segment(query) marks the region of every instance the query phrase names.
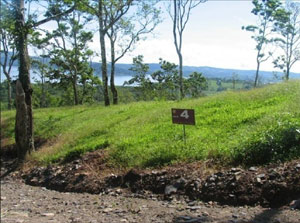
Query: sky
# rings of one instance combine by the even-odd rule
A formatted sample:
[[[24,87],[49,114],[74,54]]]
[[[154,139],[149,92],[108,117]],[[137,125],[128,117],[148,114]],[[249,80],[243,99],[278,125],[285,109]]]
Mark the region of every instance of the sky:
[[[209,0],[199,5],[191,11],[191,15],[183,35],[183,47],[182,51],[183,57],[183,64],[190,66],[207,66],[221,68],[225,68],[249,70],[256,70],[256,52],[255,47],[256,43],[251,37],[252,33],[241,29],[242,26],[253,25],[257,24],[257,18],[251,12],[253,5],[250,0]],[[143,55],[145,63],[158,63],[160,58],[178,64],[178,57],[175,49],[172,31],[172,22],[169,16],[166,12],[165,4],[169,1],[165,0],[158,4],[164,13],[162,14],[163,22],[157,26],[153,34],[149,34],[146,41],[140,41],[133,51],[121,59],[118,63],[132,63],[132,58],[138,55]],[[89,46],[99,54],[100,54],[99,34],[96,32],[94,36],[94,41]],[[270,60],[261,64],[261,70],[270,71],[279,71],[273,67],[272,58]],[[300,73],[300,60],[292,67],[292,72]],[[55,28],[51,22],[44,25],[43,28],[50,29]],[[100,62],[100,57],[94,57],[93,61]],[[280,48],[275,51],[280,53]],[[105,45],[109,45],[108,40]],[[95,23],[94,29],[97,28]],[[300,0],[297,0],[300,4]]]
[[[253,5],[251,1],[247,0],[210,0],[199,5],[192,10],[190,19],[183,34],[183,61],[184,65],[195,66],[206,66],[222,68],[245,69],[256,70],[256,52],[255,47],[256,43],[251,37],[252,33],[241,29],[242,26],[257,24],[257,18],[251,12]],[[173,41],[172,26],[172,22],[168,14],[164,12],[163,17],[164,21],[155,29],[155,35],[149,35],[146,41],[140,42],[133,52],[122,59],[119,63],[132,63],[132,56],[144,55],[144,61],[148,63],[158,63],[160,57],[164,59],[178,64],[178,59]],[[261,70],[271,71],[278,70],[273,67],[272,59],[261,64]],[[300,73],[300,61],[294,65],[292,71]],[[95,38],[94,47],[98,47],[98,37]],[[165,8],[163,4],[159,4],[164,11]],[[278,48],[276,52],[281,52]]]
[[[209,0],[193,9],[191,16],[183,35],[183,57],[184,65],[195,66],[206,66],[222,68],[245,69],[256,70],[256,52],[255,47],[256,43],[251,37],[252,33],[241,29],[242,26],[257,24],[257,17],[251,13],[253,6],[252,2],[247,0],[234,0],[230,1],[224,0]],[[159,57],[178,64],[178,59],[173,41],[172,30],[172,24],[171,20],[167,14],[165,14],[163,23],[160,24],[155,31],[155,38],[149,36],[148,40],[141,43],[131,55],[143,54],[145,62],[158,62]],[[261,64],[261,70],[272,71],[276,70],[273,66],[272,59]],[[300,73],[300,61],[294,65],[292,71]],[[131,57],[126,57],[120,62],[129,63],[132,61]],[[281,52],[278,48],[276,52]]]

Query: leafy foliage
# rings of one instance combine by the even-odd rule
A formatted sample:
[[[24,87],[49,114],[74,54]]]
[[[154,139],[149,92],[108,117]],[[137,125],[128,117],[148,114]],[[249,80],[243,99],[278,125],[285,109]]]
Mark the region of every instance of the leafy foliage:
[[[151,75],[148,74],[149,70],[149,66],[147,64],[143,64],[143,57],[144,56],[140,55],[133,59],[133,66],[130,70],[136,73],[134,77],[127,82],[125,82],[125,85],[130,85],[135,84],[139,86],[135,88],[140,92],[141,96],[138,100],[147,100],[151,99],[166,100],[178,100],[180,97],[179,93],[180,87],[180,83],[177,65],[169,62],[160,58],[159,61],[160,67],[161,69],[152,73]],[[185,89],[184,94],[190,95],[192,97],[198,97],[202,95],[203,90],[207,89],[207,81],[201,73],[194,72],[186,79],[184,79]]]
[[[51,33],[47,31],[46,36],[43,40],[40,40],[40,34],[35,33],[36,38],[34,42],[39,48],[43,48],[45,44],[50,41],[51,49],[49,49],[48,54],[44,55],[50,57],[49,66],[45,66],[45,64],[39,64],[38,67],[42,76],[46,76],[51,84],[56,84],[63,89],[67,91],[71,88],[73,89],[73,104],[81,104],[92,100],[95,88],[93,87],[100,84],[100,80],[93,74],[93,69],[90,67],[89,60],[93,53],[88,47],[88,43],[92,40],[93,36],[92,32],[85,31],[84,26],[90,19],[85,18],[82,13],[78,11],[74,11],[72,15],[68,15],[62,18],[56,20],[58,28]],[[62,11],[56,4],[53,10]],[[82,86],[82,90],[80,93],[78,85]]]

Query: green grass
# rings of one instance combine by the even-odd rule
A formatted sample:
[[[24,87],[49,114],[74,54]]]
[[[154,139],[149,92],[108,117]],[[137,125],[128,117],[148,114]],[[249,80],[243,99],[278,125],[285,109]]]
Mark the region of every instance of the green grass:
[[[165,101],[161,102],[140,102],[123,105],[106,107],[100,106],[84,106],[42,109],[34,110],[35,136],[44,139],[49,139],[50,143],[32,154],[33,158],[44,163],[63,161],[68,161],[88,151],[99,149],[105,149],[109,151],[111,161],[117,165],[146,167],[151,166],[164,165],[180,161],[190,162],[203,159],[215,159],[227,163],[251,165],[258,164],[263,164],[280,160],[283,161],[300,157],[300,81],[291,81],[285,83],[270,85],[265,87],[247,91],[228,91],[212,96],[197,99],[174,102]],[[186,146],[183,141],[182,126],[171,124],[171,108],[195,108],[196,120],[196,126],[186,126],[187,140]],[[7,111],[2,113],[2,121],[7,125],[4,129],[4,136],[13,139],[14,119],[15,113]]]

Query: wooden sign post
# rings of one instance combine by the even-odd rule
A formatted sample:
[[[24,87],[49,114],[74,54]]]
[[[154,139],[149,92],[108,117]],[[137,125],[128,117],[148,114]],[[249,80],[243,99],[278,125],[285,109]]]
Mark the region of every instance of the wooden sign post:
[[[186,138],[185,125],[195,125],[195,114],[194,109],[179,109],[173,108],[171,109],[172,117],[172,123],[175,124],[183,124],[183,133],[185,145],[186,145]]]

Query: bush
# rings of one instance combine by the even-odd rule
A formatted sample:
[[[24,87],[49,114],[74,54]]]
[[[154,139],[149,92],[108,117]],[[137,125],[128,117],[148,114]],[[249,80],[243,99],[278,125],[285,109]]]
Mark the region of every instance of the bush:
[[[266,164],[272,162],[285,161],[290,160],[294,158],[300,157],[300,125],[296,123],[286,121],[282,123],[277,121],[277,126],[268,129],[259,133],[251,139],[247,141],[247,143],[243,145],[238,149],[234,149],[233,162],[236,164],[243,164],[248,166],[253,165],[259,165]]]

